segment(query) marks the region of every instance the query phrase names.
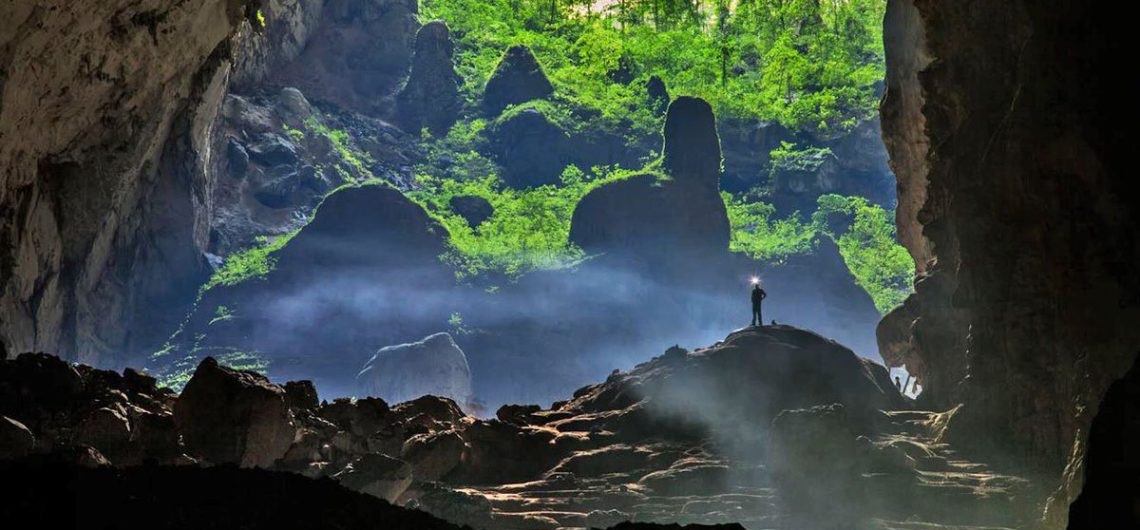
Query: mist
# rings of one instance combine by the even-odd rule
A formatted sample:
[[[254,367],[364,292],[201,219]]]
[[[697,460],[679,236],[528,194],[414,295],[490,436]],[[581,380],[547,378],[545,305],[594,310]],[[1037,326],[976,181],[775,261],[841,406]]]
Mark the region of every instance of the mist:
[[[312,234],[287,256],[269,279],[202,303],[224,305],[235,317],[207,326],[206,351],[217,348],[254,352],[268,361],[267,373],[276,380],[312,379],[324,399],[360,395],[354,378],[367,360],[381,347],[416,341],[436,332],[449,331],[470,364],[478,413],[489,414],[505,403],[546,405],[569,398],[575,389],[604,380],[613,370],[626,370],[676,345],[691,349],[710,345],[750,323],[749,278],[759,274],[769,295],[764,307],[764,319],[815,330],[846,345],[863,355],[875,359],[873,329],[877,314],[868,296],[851,281],[846,269],[824,270],[842,262],[837,256],[771,266],[732,254],[710,255],[679,249],[669,254],[668,262],[638,260],[622,254],[596,255],[570,268],[532,272],[494,287],[460,281],[431,249],[423,250],[406,242],[363,245],[349,233],[328,237]]]

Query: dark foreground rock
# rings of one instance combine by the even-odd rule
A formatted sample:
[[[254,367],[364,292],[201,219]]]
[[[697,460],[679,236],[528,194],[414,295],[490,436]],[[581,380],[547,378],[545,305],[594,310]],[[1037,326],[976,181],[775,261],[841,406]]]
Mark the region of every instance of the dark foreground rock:
[[[44,461],[23,461],[0,465],[0,471],[8,484],[20,484],[19,488],[5,488],[5,502],[0,504],[0,519],[7,521],[35,521],[44,528],[115,528],[123,530],[229,528],[262,529],[297,528],[328,529],[458,530],[458,526],[443,521],[423,512],[396,507],[374,497],[346,489],[329,480],[313,480],[289,473],[221,466],[209,468],[149,466],[120,469],[108,468],[92,469]]]
[[[623,521],[714,524],[734,522],[771,529],[910,528],[896,524],[1022,527],[1031,519],[1026,507],[1044,496],[1026,481],[957,457],[943,433],[959,411],[936,413],[899,410],[909,405],[888,380],[886,369],[815,333],[785,326],[740,329],[714,345],[690,352],[675,346],[658,357],[579,390],[551,407],[517,406],[501,408],[498,420],[469,417],[451,400],[428,395],[391,406],[378,398],[342,399],[315,405],[305,383],[286,383],[284,389],[254,374],[222,368],[212,361],[202,362],[183,396],[153,404],[156,415],[214,412],[208,420],[170,422],[174,451],[186,451],[181,462],[257,464],[319,480],[290,476],[248,498],[251,513],[240,515],[277,521],[278,514],[263,514],[259,495],[277,495],[291,514],[294,483],[342,486],[482,529],[608,527]],[[92,370],[47,361],[47,356],[25,356],[0,363],[0,375],[20,373],[25,394],[45,401],[25,401],[11,411],[37,441],[30,457],[92,468],[132,463],[116,455],[136,455],[133,463],[147,462],[150,450],[170,451],[132,434],[109,460],[92,447],[60,436],[60,426],[86,423],[99,401],[116,392],[72,395],[71,408],[50,408],[56,379],[74,369],[82,388],[91,384]],[[59,499],[58,488],[85,487],[91,475],[108,482],[106,496],[135,487],[137,476],[152,490],[136,498],[160,506],[181,502],[171,513],[197,508],[232,487],[255,487],[242,477],[260,477],[224,467],[180,470],[149,466],[130,471],[102,470],[98,476],[83,472],[46,492]],[[276,435],[264,438],[272,443],[250,443],[289,417],[293,434],[282,454]],[[185,483],[208,491],[168,500],[164,480],[175,480],[181,473]],[[113,378],[120,389],[147,388],[154,383],[138,374]],[[27,432],[14,431],[12,457],[27,451]],[[95,432],[114,433],[118,415],[110,414]],[[128,411],[148,398],[137,392],[123,398]],[[133,489],[107,505],[129,509]],[[306,485],[295,487],[319,503],[325,493],[309,493]],[[203,443],[206,427],[218,436],[215,445]],[[65,440],[69,445],[41,445],[40,440]],[[0,389],[12,388],[15,381],[0,377]],[[196,514],[186,520],[200,522],[210,515]],[[53,422],[32,422],[49,415]],[[231,481],[211,487],[209,481]]]
[[[285,454],[294,438],[295,430],[284,390],[259,374],[234,370],[219,365],[215,359],[208,357],[202,361],[174,406],[174,418],[188,449],[216,463],[232,463],[247,467],[267,467]]]

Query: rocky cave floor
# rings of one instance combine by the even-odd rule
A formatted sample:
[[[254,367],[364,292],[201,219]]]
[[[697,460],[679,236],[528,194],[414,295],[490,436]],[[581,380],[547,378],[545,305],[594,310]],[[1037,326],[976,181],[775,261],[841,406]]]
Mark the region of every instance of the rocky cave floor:
[[[692,524],[738,523],[749,529],[876,528],[1020,528],[1029,524],[1046,492],[1036,481],[999,472],[984,462],[970,461],[942,438],[955,413],[919,411],[893,388],[885,369],[814,333],[783,325],[738,330],[713,346],[691,352],[675,347],[627,372],[615,372],[603,383],[585,387],[550,407],[506,405],[491,420],[467,416],[450,400],[428,396],[392,406],[373,398],[320,402],[310,382],[274,384],[261,375],[229,369],[207,358],[180,395],[157,386],[154,379],[129,369],[122,374],[75,365],[39,353],[0,362],[0,458],[6,483],[22,485],[0,512],[41,517],[41,521],[72,518],[86,526],[136,528],[167,519],[171,527],[210,527],[221,513],[240,527],[269,527],[274,521],[317,527],[450,528],[449,524],[412,511],[391,508],[377,498],[473,528],[529,529],[607,527],[626,521]]]

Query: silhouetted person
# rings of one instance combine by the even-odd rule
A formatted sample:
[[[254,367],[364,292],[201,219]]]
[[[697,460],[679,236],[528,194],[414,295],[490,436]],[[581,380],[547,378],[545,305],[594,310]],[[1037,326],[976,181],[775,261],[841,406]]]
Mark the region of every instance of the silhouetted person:
[[[895,382],[896,386],[900,393],[902,392],[902,382],[899,376],[895,376]]]
[[[762,311],[762,302],[766,297],[766,293],[757,282],[754,286],[751,293],[752,311],[752,326],[763,326]]]

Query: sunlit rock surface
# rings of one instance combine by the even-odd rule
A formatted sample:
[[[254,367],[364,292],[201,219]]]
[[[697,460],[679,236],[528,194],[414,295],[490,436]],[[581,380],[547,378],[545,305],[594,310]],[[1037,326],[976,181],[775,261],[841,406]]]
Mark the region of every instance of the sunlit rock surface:
[[[417,342],[383,347],[366,363],[357,376],[358,395],[376,396],[391,402],[408,401],[424,395],[435,395],[449,398],[463,405],[471,404],[473,397],[470,371],[465,354],[448,333],[436,333]]]
[[[814,333],[786,326],[740,329],[712,346],[690,352],[674,346],[660,356],[577,391],[551,407],[513,407],[508,422],[467,417],[451,400],[428,396],[390,407],[380,399],[338,400],[319,404],[280,397],[296,431],[284,455],[264,443],[245,446],[270,469],[336,480],[343,486],[481,529],[519,528],[606,527],[625,521],[709,524],[739,522],[747,529],[1024,527],[1034,516],[1032,487],[1021,478],[994,472],[984,463],[965,460],[941,436],[952,417],[905,409],[911,404],[893,388],[885,369]],[[41,418],[58,386],[52,381],[73,371],[76,387],[88,388],[94,376],[119,386],[156,392],[136,375],[94,371],[35,356],[0,362],[0,390],[15,388],[33,399],[0,414],[27,424],[37,440],[62,440]],[[184,409],[183,399],[202,400],[193,381],[184,395],[153,404],[150,394],[104,390],[68,399],[71,408],[54,411],[55,421],[70,421],[113,396],[127,408],[149,406],[159,415]],[[188,468],[167,477],[165,468],[141,468],[148,471],[103,471],[116,479],[101,485],[113,489],[143,473],[151,473],[152,502],[160,502],[168,480],[200,480],[202,491],[215,481],[245,481],[266,473]],[[247,400],[213,401],[215,432],[245,429],[264,415],[246,416]],[[283,388],[250,373],[226,370],[204,362],[194,379],[216,377],[256,383],[255,394],[285,395],[303,385],[289,382]],[[216,465],[218,456],[194,442],[185,422],[171,422],[173,447],[185,461]],[[121,465],[86,446],[36,445],[54,461],[82,460],[91,465]],[[58,472],[26,461],[10,465],[17,473]],[[295,485],[283,477],[281,495],[325,486]],[[147,456],[148,447],[131,437],[127,450]],[[36,492],[57,492],[57,484],[35,482]],[[23,387],[13,387],[12,370],[18,370]],[[73,477],[90,475],[67,467]]]

